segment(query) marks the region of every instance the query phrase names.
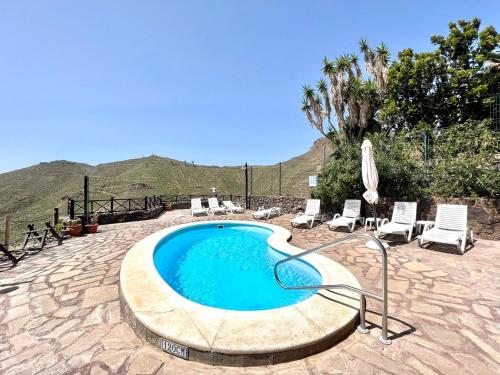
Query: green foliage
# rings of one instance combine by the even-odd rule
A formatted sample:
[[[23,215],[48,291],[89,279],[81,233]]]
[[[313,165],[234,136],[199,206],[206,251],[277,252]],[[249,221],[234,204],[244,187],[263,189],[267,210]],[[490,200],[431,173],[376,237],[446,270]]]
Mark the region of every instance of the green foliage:
[[[374,145],[375,161],[378,169],[379,177],[379,193],[381,196],[411,199],[423,198],[428,193],[425,189],[426,182],[424,176],[420,139],[411,138],[410,134],[405,134],[397,135],[392,139],[388,139],[383,134],[378,133],[371,137],[372,144]]]
[[[314,192],[314,197],[320,198],[327,209],[338,212],[341,208],[345,199],[355,197],[359,197],[363,191],[363,186],[361,174],[361,151],[360,147],[349,144],[340,144],[336,150],[335,157],[331,160],[323,167],[317,189]]]
[[[431,41],[438,48],[431,52],[415,53],[410,47],[401,51],[389,70],[386,98],[378,116],[382,121],[396,129],[413,129],[420,120],[432,124],[437,123],[444,127],[464,122],[470,119],[481,120],[489,116],[486,102],[491,95],[495,94],[500,83],[500,76],[490,69],[484,69],[488,58],[500,45],[500,36],[492,25],[480,30],[480,20],[475,18],[469,21],[460,20],[456,23],[450,23],[448,36],[432,36]]]
[[[403,132],[391,138],[379,133],[372,134],[368,137],[372,142],[379,179],[378,191],[380,196],[417,200],[427,199],[430,195],[445,197],[489,197],[500,198],[500,164],[496,157],[500,152],[500,133],[490,130],[489,120],[480,122],[470,120],[463,124],[453,126],[439,133],[432,135],[431,161],[429,176],[424,173],[421,132],[415,131],[411,133]],[[335,157],[322,169],[322,176],[314,196],[322,199],[327,209],[337,212],[341,209],[345,199],[352,198],[360,198],[365,189],[362,182],[361,167],[361,149],[359,145],[341,144],[336,147]],[[419,123],[419,128],[426,129],[426,123]]]
[[[417,142],[413,141],[406,135],[398,135],[391,139],[379,133],[368,137],[373,143],[375,160],[379,176],[379,184],[378,191],[381,196],[399,197],[407,199],[423,198],[426,194],[423,170]],[[341,144],[336,147],[335,157],[322,169],[322,176],[314,195],[321,199],[327,208],[338,213],[341,209],[345,199],[354,198],[360,198],[365,189],[363,184],[361,172],[361,148],[359,144]]]
[[[449,197],[463,196],[468,197],[491,197],[500,198],[500,171],[495,162],[495,155],[500,153],[500,134],[491,130],[488,121],[480,122],[469,121],[463,124],[454,126],[447,129],[440,136],[435,139],[433,150],[434,165],[432,169],[432,176],[431,191],[434,195]]]

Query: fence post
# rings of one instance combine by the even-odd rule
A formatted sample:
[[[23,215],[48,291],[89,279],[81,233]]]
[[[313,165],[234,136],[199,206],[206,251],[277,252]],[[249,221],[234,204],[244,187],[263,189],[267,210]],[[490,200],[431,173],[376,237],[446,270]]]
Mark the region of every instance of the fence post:
[[[74,220],[75,216],[75,203],[74,199],[70,199],[69,202],[69,216],[71,220]]]
[[[59,210],[57,207],[53,209],[53,225],[56,226],[54,225],[58,224],[59,220]]]
[[[249,164],[245,163],[245,208],[248,209],[249,209],[248,194],[248,190],[249,186],[248,185],[248,165]]]
[[[5,247],[8,251],[9,247],[10,239],[11,216],[9,214],[5,215],[5,226],[4,243]]]
[[[144,204],[145,202],[144,206],[144,210],[147,211],[148,209],[148,197],[146,196],[145,195]]]
[[[115,198],[111,197],[110,202],[110,212],[113,213],[114,211],[114,199]]]
[[[84,180],[83,199],[84,197],[83,208],[84,212],[82,226],[82,232],[86,234],[86,225],[88,222],[88,210],[89,190],[89,178],[88,176],[84,176]]]

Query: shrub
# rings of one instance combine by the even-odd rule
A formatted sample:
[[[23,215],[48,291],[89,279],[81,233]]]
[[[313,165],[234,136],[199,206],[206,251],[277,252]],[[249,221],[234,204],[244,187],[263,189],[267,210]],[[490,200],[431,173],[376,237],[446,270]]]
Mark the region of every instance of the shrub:
[[[431,171],[431,192],[435,195],[446,197],[500,197],[500,172],[496,163],[496,155],[500,154],[500,134],[491,130],[489,120],[480,122],[468,121],[463,124],[453,126],[443,131],[434,141],[433,153],[433,167]]]
[[[378,192],[380,196],[400,197],[407,199],[415,199],[425,197],[426,193],[423,169],[417,143],[413,141],[406,135],[398,135],[391,139],[379,133],[368,136],[372,142],[374,150],[375,160],[379,176]],[[322,175],[314,196],[322,199],[325,209],[337,212],[342,208],[345,199],[352,198],[360,198],[365,190],[362,180],[361,167],[361,150],[360,145],[343,144],[335,146],[334,156],[325,166],[322,171]]]
[[[363,190],[363,186],[361,174],[361,147],[348,144],[336,146],[336,150],[332,159],[323,167],[317,189],[316,189],[313,196],[321,199],[325,209],[338,212],[342,206],[345,199],[359,197]]]

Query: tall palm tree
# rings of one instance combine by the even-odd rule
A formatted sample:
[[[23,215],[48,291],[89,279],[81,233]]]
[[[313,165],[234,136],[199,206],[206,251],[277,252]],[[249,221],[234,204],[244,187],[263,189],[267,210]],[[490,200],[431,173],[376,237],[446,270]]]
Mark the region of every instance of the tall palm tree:
[[[359,43],[361,53],[363,54],[367,80],[359,64],[359,60],[357,54],[342,54],[333,61],[325,57],[323,61],[322,73],[326,79],[321,78],[316,87],[317,93],[309,86],[304,86],[302,111],[304,111],[309,122],[324,135],[333,135],[341,140],[354,141],[360,139],[367,128],[375,111],[375,105],[381,101],[387,89],[387,79],[390,53],[385,44],[381,43],[375,50],[371,49],[364,38]],[[324,129],[323,122],[326,118],[328,122],[328,132]],[[333,111],[337,124],[332,123],[331,115]]]

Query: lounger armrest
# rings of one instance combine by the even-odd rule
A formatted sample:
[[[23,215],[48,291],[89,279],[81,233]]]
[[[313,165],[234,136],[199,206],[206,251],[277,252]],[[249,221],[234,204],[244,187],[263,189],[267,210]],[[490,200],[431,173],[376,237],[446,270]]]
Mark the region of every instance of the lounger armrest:
[[[434,224],[428,223],[427,222],[424,226],[422,233],[422,234],[429,230],[433,227],[434,227]]]
[[[333,218],[333,220],[334,220],[341,216],[339,213],[336,213]]]
[[[298,212],[296,216],[297,217],[304,215],[304,212]]]
[[[384,218],[383,220],[382,218],[382,222],[381,220],[380,226],[384,225],[390,222],[388,218]]]

